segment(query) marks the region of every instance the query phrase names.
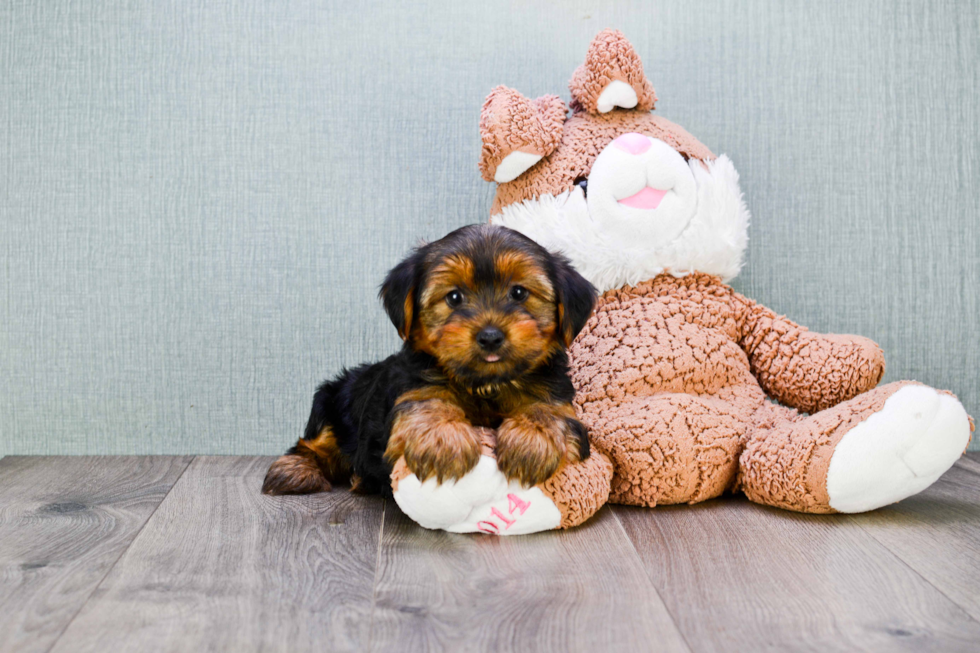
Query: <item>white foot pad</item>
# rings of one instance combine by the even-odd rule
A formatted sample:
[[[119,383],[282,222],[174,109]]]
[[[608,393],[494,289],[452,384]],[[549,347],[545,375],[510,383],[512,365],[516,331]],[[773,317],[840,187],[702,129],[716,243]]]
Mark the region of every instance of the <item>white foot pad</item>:
[[[438,484],[433,476],[423,483],[413,474],[401,479],[394,494],[396,502],[405,514],[425,528],[438,529],[459,533],[482,532],[501,535],[525,534],[558,528],[562,517],[554,502],[537,487],[525,488],[517,482],[509,482],[498,469],[495,459],[482,455],[478,465],[461,479]]]
[[[921,385],[904,386],[888,398],[882,408],[845,434],[836,447],[829,466],[827,486],[831,507],[843,513],[863,512],[896,502],[922,491],[933,483],[954,464],[964,451],[970,439],[969,419],[962,405],[953,397]]]

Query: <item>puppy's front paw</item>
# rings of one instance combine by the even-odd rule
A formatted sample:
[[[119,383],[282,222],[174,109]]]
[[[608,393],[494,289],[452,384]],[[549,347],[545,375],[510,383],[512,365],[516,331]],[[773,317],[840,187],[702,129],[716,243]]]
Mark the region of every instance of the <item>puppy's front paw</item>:
[[[508,479],[520,481],[524,486],[534,486],[546,480],[555,474],[564,462],[576,462],[588,457],[588,445],[584,427],[577,420],[564,413],[570,412],[570,407],[539,407],[516,414],[505,420],[497,430],[497,458],[498,466]]]
[[[424,437],[412,439],[408,442],[404,454],[407,466],[424,482],[429,476],[435,476],[439,483],[449,479],[459,479],[476,466],[480,456],[481,448],[478,432],[470,425],[464,422],[447,423],[432,430]]]
[[[392,430],[385,456],[392,463],[403,455],[409,469],[423,482],[434,475],[439,483],[451,479],[459,479],[476,466],[482,451],[479,431],[468,422],[460,409],[451,403],[434,400],[419,403],[399,413],[393,423]]]

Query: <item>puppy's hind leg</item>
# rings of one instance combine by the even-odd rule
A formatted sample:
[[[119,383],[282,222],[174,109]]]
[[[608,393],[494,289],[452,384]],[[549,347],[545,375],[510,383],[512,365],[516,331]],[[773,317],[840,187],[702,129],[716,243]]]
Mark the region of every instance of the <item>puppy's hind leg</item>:
[[[317,391],[304,437],[284,455],[277,459],[270,467],[263,483],[262,492],[269,495],[306,494],[331,491],[331,484],[347,483],[351,476],[350,462],[339,448],[335,432],[328,415],[332,405],[334,394],[332,384],[325,384]]]

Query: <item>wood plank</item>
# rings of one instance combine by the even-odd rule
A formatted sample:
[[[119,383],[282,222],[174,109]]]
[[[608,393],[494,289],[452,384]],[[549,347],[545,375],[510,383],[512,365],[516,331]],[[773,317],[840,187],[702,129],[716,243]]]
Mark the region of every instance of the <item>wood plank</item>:
[[[957,461],[956,465],[980,474],[980,451],[972,451],[966,453]]]
[[[581,527],[568,531],[509,537],[452,534],[421,529],[390,504],[386,511],[372,631],[372,651],[533,651],[688,650],[614,515],[606,508]]]
[[[0,459],[0,639],[0,651],[47,651],[153,513],[190,462],[192,457],[13,457]]]
[[[845,516],[804,515],[751,504],[742,497],[726,497],[698,505],[643,509],[615,506],[615,512],[635,545],[655,585],[691,647],[697,651],[766,650],[944,650],[975,650],[980,638],[980,624]]]
[[[922,493],[896,504],[871,513],[849,516],[851,520],[962,608],[980,622],[980,464],[964,458],[932,486]]]
[[[55,646],[53,651],[179,651],[230,650],[292,651],[303,650],[365,650],[384,501],[378,497],[360,497],[341,489],[324,494],[296,497],[270,497],[260,494],[261,481],[272,458],[198,457]]]

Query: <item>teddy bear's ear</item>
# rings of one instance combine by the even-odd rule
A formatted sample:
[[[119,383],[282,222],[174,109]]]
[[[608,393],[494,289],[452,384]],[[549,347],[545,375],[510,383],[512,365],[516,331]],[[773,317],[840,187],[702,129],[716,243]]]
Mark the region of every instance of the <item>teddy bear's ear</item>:
[[[616,107],[649,111],[653,109],[657,98],[653,87],[644,74],[642,63],[632,46],[619,30],[607,29],[597,35],[590,45],[584,64],[575,71],[569,85],[573,100],[573,109],[580,107],[589,113],[607,113]]]
[[[553,151],[559,143],[567,108],[558,96],[543,96],[532,101],[516,91],[499,85],[490,94],[483,105],[480,122],[482,149],[479,165],[484,180],[502,183],[511,181]]]

